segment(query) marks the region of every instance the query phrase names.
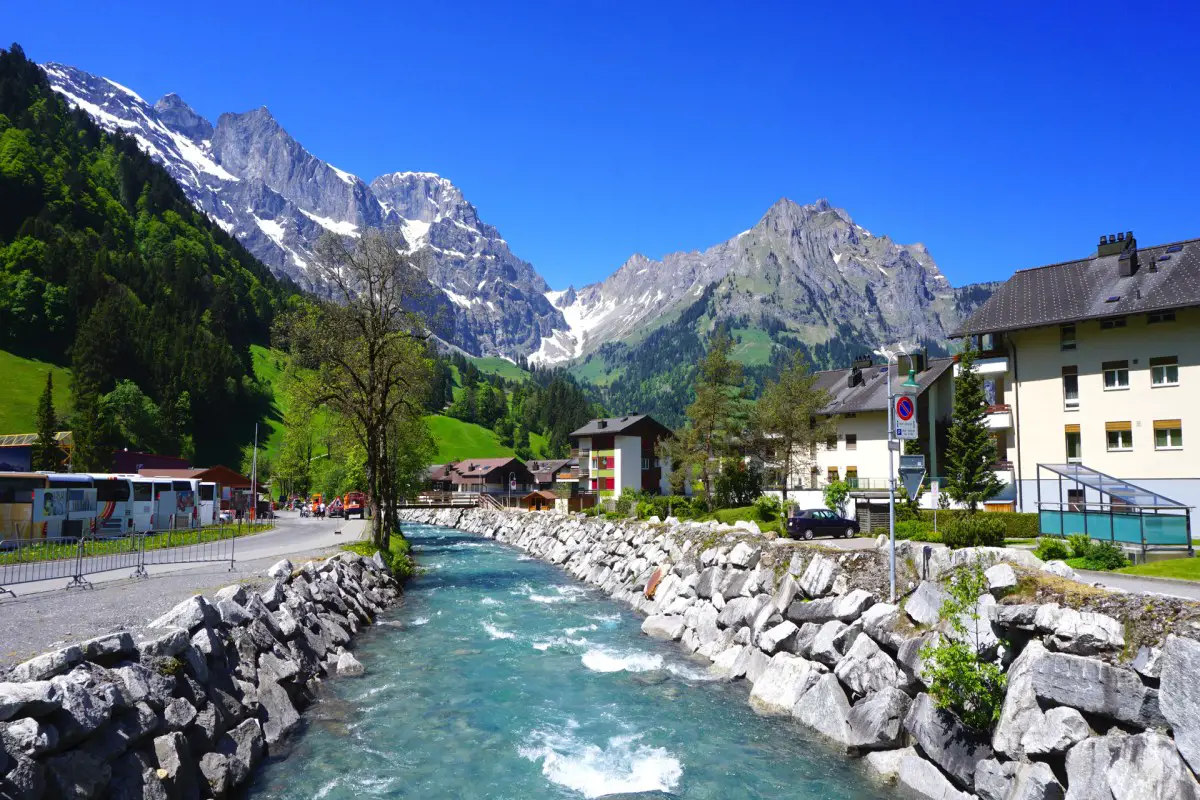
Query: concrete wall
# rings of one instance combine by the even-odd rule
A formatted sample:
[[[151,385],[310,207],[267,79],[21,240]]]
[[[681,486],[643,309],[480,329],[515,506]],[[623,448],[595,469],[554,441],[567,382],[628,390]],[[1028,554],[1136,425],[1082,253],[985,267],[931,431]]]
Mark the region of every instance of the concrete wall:
[[[635,436],[617,435],[614,440],[616,455],[616,466],[614,472],[616,479],[616,490],[613,496],[618,497],[626,489],[636,491],[641,489],[641,437]]]

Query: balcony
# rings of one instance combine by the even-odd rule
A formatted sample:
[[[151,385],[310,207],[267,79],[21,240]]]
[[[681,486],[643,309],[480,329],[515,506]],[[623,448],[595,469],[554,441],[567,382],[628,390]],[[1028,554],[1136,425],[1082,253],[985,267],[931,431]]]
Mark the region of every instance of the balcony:
[[[1014,479],[1014,469],[1012,461],[1002,460],[994,463],[990,468],[1000,482],[1006,484],[1011,484]]]
[[[987,407],[985,420],[989,430],[1007,430],[1013,428],[1011,407],[1007,404],[995,404]]]
[[[996,374],[1005,374],[1008,370],[1008,359],[1006,355],[990,355],[987,357],[982,357],[977,359],[974,363],[974,369],[976,373],[981,375]],[[956,378],[960,373],[960,366],[957,362],[954,366],[954,372]]]

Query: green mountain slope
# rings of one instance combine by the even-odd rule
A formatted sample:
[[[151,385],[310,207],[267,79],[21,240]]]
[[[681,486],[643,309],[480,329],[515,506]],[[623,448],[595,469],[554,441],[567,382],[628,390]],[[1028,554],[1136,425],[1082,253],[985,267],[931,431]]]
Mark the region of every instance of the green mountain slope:
[[[83,111],[73,111],[50,89],[42,72],[15,46],[0,53],[0,349],[24,358],[73,365],[75,404],[81,408],[100,408],[98,399],[125,380],[137,384],[160,423],[152,438],[158,450],[188,452],[194,445],[196,461],[236,463],[240,448],[253,434],[253,421],[266,411],[252,379],[250,344],[267,344],[272,320],[293,289],[281,284],[241,246],[194,208],[178,185],[128,137],[104,133]],[[112,424],[121,435],[103,435],[99,424],[77,426],[77,456],[99,469],[111,448],[128,444],[129,430]],[[80,446],[89,428],[91,445]]]
[[[31,433],[35,431],[35,413],[37,404],[44,388],[47,373],[52,373],[54,378],[54,401],[56,413],[62,418],[70,412],[70,372],[62,367],[0,350],[0,401],[0,435],[16,433]]]

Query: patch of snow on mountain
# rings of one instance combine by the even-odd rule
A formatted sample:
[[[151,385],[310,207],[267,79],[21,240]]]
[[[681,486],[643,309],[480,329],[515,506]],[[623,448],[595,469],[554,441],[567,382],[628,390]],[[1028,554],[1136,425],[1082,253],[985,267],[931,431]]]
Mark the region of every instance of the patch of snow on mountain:
[[[476,300],[474,301],[447,288],[443,288],[442,290],[453,303],[465,308],[470,308],[473,302],[479,302]]]
[[[327,165],[336,173],[341,180],[350,185],[354,185],[356,181],[356,177],[355,176],[336,167],[331,164]]]
[[[330,218],[320,216],[307,211],[303,209],[299,209],[305,216],[327,229],[337,234],[345,236],[358,237],[361,235],[358,231],[357,226],[350,222],[346,221],[337,221]]]
[[[203,172],[213,175],[223,180],[237,182],[239,178],[230,173],[214,161],[199,147],[189,139],[156,123],[152,123],[169,135],[183,158]]]
[[[404,219],[402,223],[405,240],[409,243],[410,249],[417,250],[427,237],[431,223],[417,220],[412,220]]]
[[[278,245],[282,247],[282,243],[284,232],[283,224],[275,220],[266,220],[253,216],[254,220],[263,233]]]
[[[145,101],[142,97],[132,90],[106,77],[102,80],[104,80],[122,92],[130,96],[145,105]]]

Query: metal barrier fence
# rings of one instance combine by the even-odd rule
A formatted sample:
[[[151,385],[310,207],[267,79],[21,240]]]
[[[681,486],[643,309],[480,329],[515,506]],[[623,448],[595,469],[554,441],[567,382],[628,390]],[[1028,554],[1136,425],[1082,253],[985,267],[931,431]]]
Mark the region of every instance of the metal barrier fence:
[[[188,563],[229,561],[229,571],[234,569],[236,537],[244,531],[241,523],[236,526],[223,526],[211,529],[175,530],[110,538],[57,538],[5,540],[0,546],[0,594],[16,595],[9,587],[18,584],[57,579],[69,579],[66,588],[92,588],[85,576],[120,569],[133,569],[131,577],[148,578],[147,566]],[[253,532],[255,525],[250,525],[247,532]]]

